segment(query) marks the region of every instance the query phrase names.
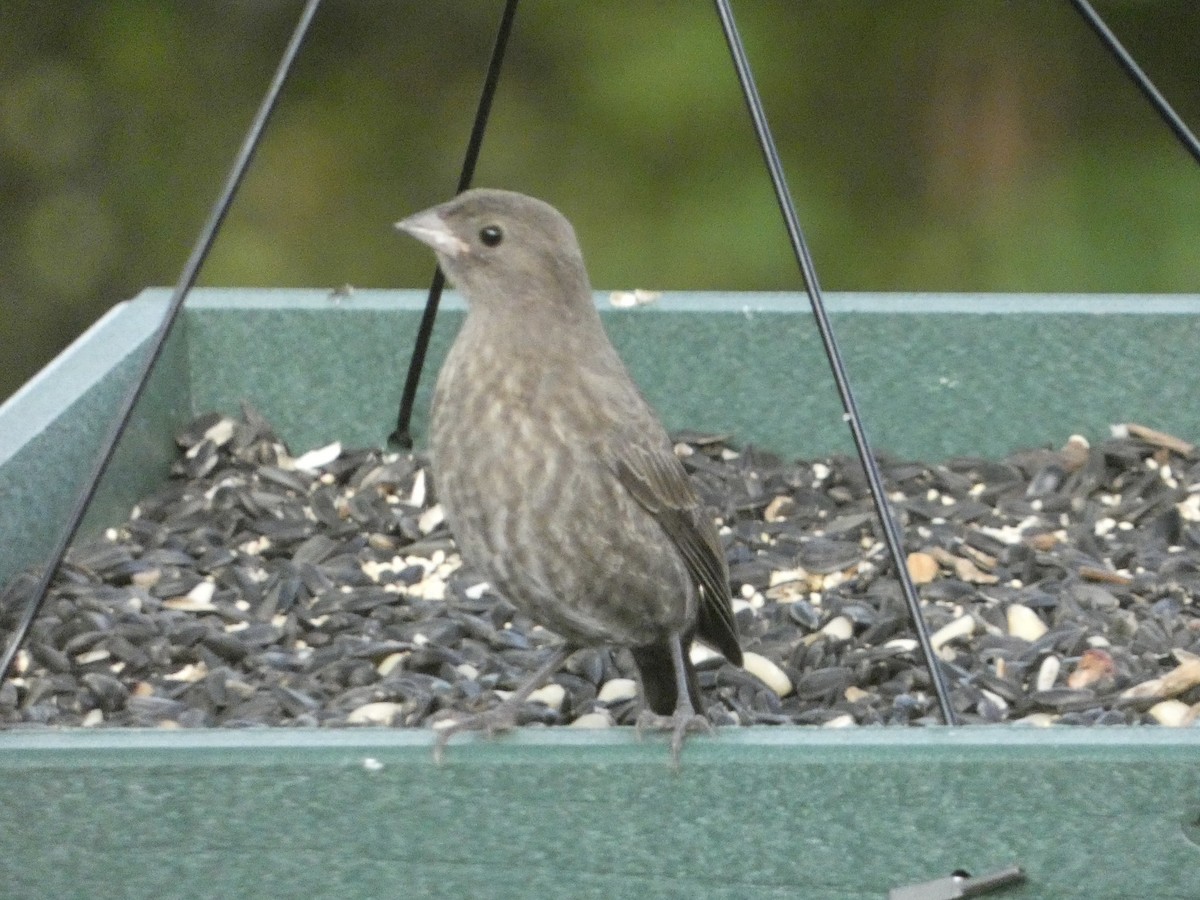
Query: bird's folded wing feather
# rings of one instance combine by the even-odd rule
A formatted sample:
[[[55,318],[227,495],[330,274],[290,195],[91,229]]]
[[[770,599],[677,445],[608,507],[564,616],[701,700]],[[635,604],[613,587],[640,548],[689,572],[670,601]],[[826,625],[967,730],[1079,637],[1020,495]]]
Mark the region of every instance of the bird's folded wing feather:
[[[611,464],[619,480],[635,500],[653,516],[679,550],[689,573],[699,589],[698,636],[716,646],[731,662],[740,665],[742,658],[733,615],[723,554],[715,529],[702,508],[682,465],[669,448],[657,452],[637,444],[626,444],[619,449]]]

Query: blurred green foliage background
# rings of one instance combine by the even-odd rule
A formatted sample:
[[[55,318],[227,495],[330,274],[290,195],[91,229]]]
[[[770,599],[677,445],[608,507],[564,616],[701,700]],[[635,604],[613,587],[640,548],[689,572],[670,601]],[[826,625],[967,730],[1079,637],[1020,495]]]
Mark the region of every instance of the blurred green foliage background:
[[[1200,173],[1064,0],[737,0],[734,5],[825,289],[837,290],[1200,292]],[[298,0],[46,2],[3,0],[0,20],[0,399],[9,394],[112,304],[148,286],[174,283],[302,7]],[[714,13],[708,0],[523,0],[476,183],[536,193],[563,209],[576,223],[597,288],[795,289],[799,281]],[[262,147],[200,282],[252,286],[422,286],[432,273],[428,251],[391,233],[391,221],[451,195],[501,6],[500,0],[326,0]],[[1200,128],[1200,4],[1192,0],[1096,0],[1096,6],[1187,121]]]

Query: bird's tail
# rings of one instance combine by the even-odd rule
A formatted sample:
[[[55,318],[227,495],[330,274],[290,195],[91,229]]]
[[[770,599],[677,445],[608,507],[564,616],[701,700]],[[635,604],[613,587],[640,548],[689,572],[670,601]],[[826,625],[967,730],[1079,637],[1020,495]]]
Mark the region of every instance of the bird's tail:
[[[669,641],[655,644],[632,648],[631,652],[640,674],[646,707],[658,715],[668,716],[674,713],[677,700],[676,680]],[[690,641],[685,641],[683,658],[690,698],[695,712],[702,713],[700,686],[697,673],[687,653],[687,647]]]

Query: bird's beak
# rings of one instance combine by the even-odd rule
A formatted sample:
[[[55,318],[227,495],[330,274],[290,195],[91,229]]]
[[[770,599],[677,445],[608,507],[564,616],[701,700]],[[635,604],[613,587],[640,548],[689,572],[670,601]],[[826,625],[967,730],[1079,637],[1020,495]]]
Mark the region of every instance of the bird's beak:
[[[453,258],[467,251],[468,245],[454,234],[434,208],[416,214],[395,223],[395,228],[408,234],[433,248],[437,253]]]

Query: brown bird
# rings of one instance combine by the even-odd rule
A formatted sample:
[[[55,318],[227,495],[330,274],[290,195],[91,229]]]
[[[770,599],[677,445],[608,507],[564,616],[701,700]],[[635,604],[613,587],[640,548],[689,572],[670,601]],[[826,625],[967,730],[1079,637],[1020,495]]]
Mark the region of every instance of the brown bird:
[[[513,726],[521,703],[578,648],[605,644],[629,647],[639,670],[647,708],[638,723],[672,730],[672,756],[676,762],[687,732],[709,727],[700,710],[699,682],[687,652],[694,637],[712,645],[736,666],[742,663],[722,547],[665,430],[633,382],[603,329],[575,234],[567,219],[543,201],[509,191],[476,189],[396,223],[396,227],[432,247],[448,280],[464,295],[469,313],[441,369],[431,407],[430,448],[435,489],[463,558],[518,609],[565,639],[564,647],[521,688],[495,709],[453,723],[439,732],[438,753],[453,732],[466,729],[502,730]]]

